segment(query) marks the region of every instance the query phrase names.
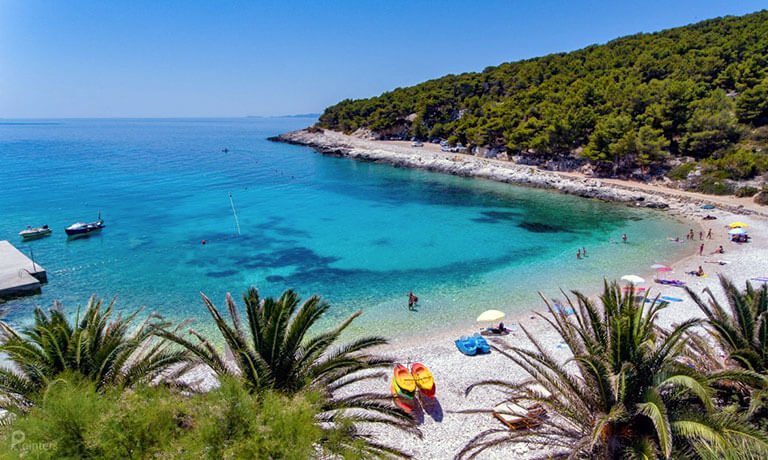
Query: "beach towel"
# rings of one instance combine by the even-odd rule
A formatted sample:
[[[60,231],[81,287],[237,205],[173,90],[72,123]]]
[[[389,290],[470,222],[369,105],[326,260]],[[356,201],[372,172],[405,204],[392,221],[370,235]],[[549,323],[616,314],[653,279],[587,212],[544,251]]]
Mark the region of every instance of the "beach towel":
[[[680,287],[685,285],[686,283],[685,282],[680,280],[662,279],[656,279],[655,282],[659,284]]]
[[[660,298],[666,301],[677,302],[682,302],[682,299],[668,296],[661,296]]]
[[[681,302],[684,300],[679,298],[668,296],[662,296],[659,298],[661,301],[672,302]],[[654,300],[649,298],[645,300],[646,303],[655,301]]]

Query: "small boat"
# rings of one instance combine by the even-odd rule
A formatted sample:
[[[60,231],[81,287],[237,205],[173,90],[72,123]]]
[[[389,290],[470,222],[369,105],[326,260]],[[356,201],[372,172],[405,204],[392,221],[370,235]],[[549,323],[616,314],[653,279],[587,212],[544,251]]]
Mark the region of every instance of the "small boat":
[[[465,337],[461,337],[454,342],[461,353],[469,356],[473,356],[477,354],[477,344],[474,339]]]
[[[397,364],[394,369],[394,373],[393,374],[395,382],[399,388],[408,393],[411,394],[416,390],[416,382],[413,375],[411,373],[406,367],[401,364]]]
[[[99,219],[97,222],[87,223],[81,222],[75,223],[71,225],[65,229],[66,234],[71,238],[76,238],[86,236],[88,236],[93,233],[101,231],[105,225],[103,220],[99,215]]]
[[[475,340],[478,352],[483,354],[490,353],[490,346],[486,339],[479,334],[480,333],[475,333],[471,339]]]
[[[411,367],[411,373],[414,377],[415,381],[420,393],[430,398],[434,398],[435,396],[436,389],[433,376],[426,366],[420,363],[414,363]]]
[[[18,233],[24,240],[30,240],[44,237],[49,236],[52,232],[48,225],[44,225],[44,226],[36,228],[32,228],[28,226],[28,228]]]
[[[411,413],[414,409],[416,405],[416,402],[413,395],[409,395],[401,390],[397,385],[395,381],[395,377],[393,376],[390,382],[390,388],[393,399],[396,406],[408,413]]]

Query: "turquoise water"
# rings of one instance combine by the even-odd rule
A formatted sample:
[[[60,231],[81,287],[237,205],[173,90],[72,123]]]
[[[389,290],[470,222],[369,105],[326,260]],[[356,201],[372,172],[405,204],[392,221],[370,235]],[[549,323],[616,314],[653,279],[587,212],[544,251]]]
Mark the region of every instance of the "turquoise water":
[[[684,248],[669,243],[665,236],[685,233],[684,224],[660,213],[520,187],[322,156],[307,148],[268,142],[266,137],[309,125],[313,119],[278,118],[274,119],[53,120],[47,123],[0,123],[0,239],[9,239],[48,270],[49,280],[41,295],[8,302],[9,320],[16,325],[27,321],[34,306],[50,306],[55,298],[70,307],[83,304],[93,292],[108,299],[118,295],[118,306],[127,311],[144,305],[174,320],[196,318],[198,329],[210,328],[199,293],[204,292],[217,304],[222,304],[226,291],[237,295],[253,284],[265,295],[275,295],[292,286],[303,294],[320,293],[333,304],[326,326],[361,308],[365,312],[357,326],[393,337],[437,327],[467,324],[482,310],[495,307],[512,314],[542,305],[535,291],[541,289],[554,295],[558,288],[595,288],[603,278],[632,273],[645,274],[651,264],[673,260]],[[62,229],[76,221],[94,221],[100,211],[108,226],[100,235],[68,242]],[[53,237],[23,243],[16,234],[27,225],[53,227]],[[412,289],[421,299],[418,312],[408,312],[406,293]],[[233,196],[241,230],[238,236],[228,194]],[[583,245],[590,256],[578,262],[574,254]],[[625,233],[629,235],[629,244],[609,242]]]

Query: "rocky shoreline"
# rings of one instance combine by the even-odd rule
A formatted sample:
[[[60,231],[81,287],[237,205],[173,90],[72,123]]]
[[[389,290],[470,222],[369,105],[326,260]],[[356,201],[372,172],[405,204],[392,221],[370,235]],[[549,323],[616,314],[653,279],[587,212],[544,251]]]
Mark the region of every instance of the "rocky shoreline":
[[[387,141],[372,141],[332,131],[312,128],[285,133],[268,140],[312,147],[322,154],[343,157],[357,160],[389,164],[398,167],[413,168],[465,177],[473,177],[519,185],[550,189],[569,194],[641,207],[663,209],[672,208],[686,214],[700,209],[701,205],[710,204],[727,211],[740,214],[752,214],[756,212],[739,205],[730,205],[714,198],[684,196],[672,189],[665,191],[643,189],[630,183],[609,183],[600,179],[538,169],[530,166],[472,156],[392,144],[387,146]]]

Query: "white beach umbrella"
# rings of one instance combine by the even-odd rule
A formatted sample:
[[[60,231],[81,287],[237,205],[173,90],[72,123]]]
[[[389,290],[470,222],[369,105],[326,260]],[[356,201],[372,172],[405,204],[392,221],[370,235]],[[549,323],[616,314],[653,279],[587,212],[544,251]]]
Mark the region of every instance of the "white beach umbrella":
[[[728,232],[728,234],[733,235],[742,235],[747,234],[747,230],[743,228],[734,228]]]
[[[645,283],[645,279],[639,276],[635,275],[626,275],[621,277],[621,280],[627,281],[634,284],[638,284]]]

